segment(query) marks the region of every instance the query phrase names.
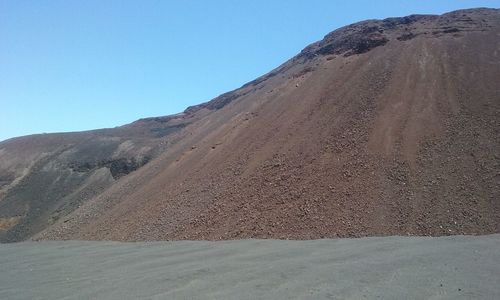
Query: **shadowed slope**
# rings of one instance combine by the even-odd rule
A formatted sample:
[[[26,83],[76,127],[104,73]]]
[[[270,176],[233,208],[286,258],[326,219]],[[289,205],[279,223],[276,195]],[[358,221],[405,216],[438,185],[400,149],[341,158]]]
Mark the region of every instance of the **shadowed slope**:
[[[11,139],[0,143],[0,241],[16,241],[28,238],[74,210],[88,200],[102,192],[122,177],[136,170],[148,162],[175,141],[175,133],[199,117],[194,113],[151,119],[143,119],[121,127],[83,132],[34,135]]]

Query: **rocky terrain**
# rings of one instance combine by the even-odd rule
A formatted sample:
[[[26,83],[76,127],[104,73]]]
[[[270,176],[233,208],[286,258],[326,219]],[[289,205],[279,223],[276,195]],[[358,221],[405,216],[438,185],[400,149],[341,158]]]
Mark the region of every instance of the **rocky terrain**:
[[[80,133],[36,135],[0,142],[0,241],[12,241],[26,239],[65,239],[148,240],[265,238],[298,239],[385,235],[439,235],[500,233],[500,123],[500,11],[496,9],[470,9],[439,15],[418,15],[361,22],[335,30],[271,72],[209,102],[187,108],[182,114],[141,120],[119,128]]]
[[[34,135],[7,140],[0,143],[0,241],[16,241],[28,238],[56,222],[60,218],[71,212],[93,197],[101,193],[122,177],[136,170],[164,151],[177,132],[199,117],[194,111],[192,114],[181,114],[169,117],[142,119],[131,124],[120,127],[83,132]]]

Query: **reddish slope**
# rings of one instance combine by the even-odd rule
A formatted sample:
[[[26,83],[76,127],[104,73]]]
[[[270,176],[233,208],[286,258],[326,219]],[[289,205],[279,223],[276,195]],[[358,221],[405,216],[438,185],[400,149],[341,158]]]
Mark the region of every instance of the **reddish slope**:
[[[499,139],[500,105],[500,14],[498,10],[480,9],[456,12],[440,16],[420,16],[359,23],[334,32],[273,72],[229,94],[230,98],[211,113],[182,130],[178,141],[158,158],[139,170],[124,177],[106,191],[43,233],[38,238],[116,239],[121,240],[265,238],[309,238],[401,234],[435,235],[492,233],[500,231]]]

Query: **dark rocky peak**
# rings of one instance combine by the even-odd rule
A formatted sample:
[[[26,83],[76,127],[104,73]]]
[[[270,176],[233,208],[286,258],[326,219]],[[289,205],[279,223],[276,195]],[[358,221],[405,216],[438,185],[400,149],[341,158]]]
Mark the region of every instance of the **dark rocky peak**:
[[[376,47],[384,45],[392,40],[402,41],[411,39],[420,35],[437,36],[444,34],[455,33],[462,31],[471,31],[486,30],[499,21],[500,17],[500,9],[479,8],[475,9],[461,10],[441,15],[412,15],[404,17],[399,17],[389,18],[382,20],[369,20],[360,22],[340,28],[326,35],[323,40],[319,41],[308,46],[301,52],[297,58],[305,59],[310,59],[319,55],[342,55],[347,56],[365,53]]]
[[[429,20],[437,16],[416,15],[399,18],[390,18],[382,20],[367,20],[340,28],[326,35],[322,40],[312,44],[307,47],[300,53],[299,57],[304,58],[312,58],[319,55],[337,55],[342,54],[345,56],[364,53],[376,47],[384,45],[391,40],[394,31],[410,27],[413,23],[425,20]]]

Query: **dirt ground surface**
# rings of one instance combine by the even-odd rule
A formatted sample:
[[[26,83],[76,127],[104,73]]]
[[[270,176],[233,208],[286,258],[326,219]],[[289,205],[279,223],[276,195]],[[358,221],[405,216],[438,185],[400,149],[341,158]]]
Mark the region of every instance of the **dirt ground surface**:
[[[500,235],[482,236],[416,237],[378,237],[355,239],[312,240],[308,241],[260,240],[223,241],[219,242],[195,241],[157,242],[150,243],[137,242],[127,243],[111,242],[53,241],[0,244],[0,299],[292,299],[500,299]]]

